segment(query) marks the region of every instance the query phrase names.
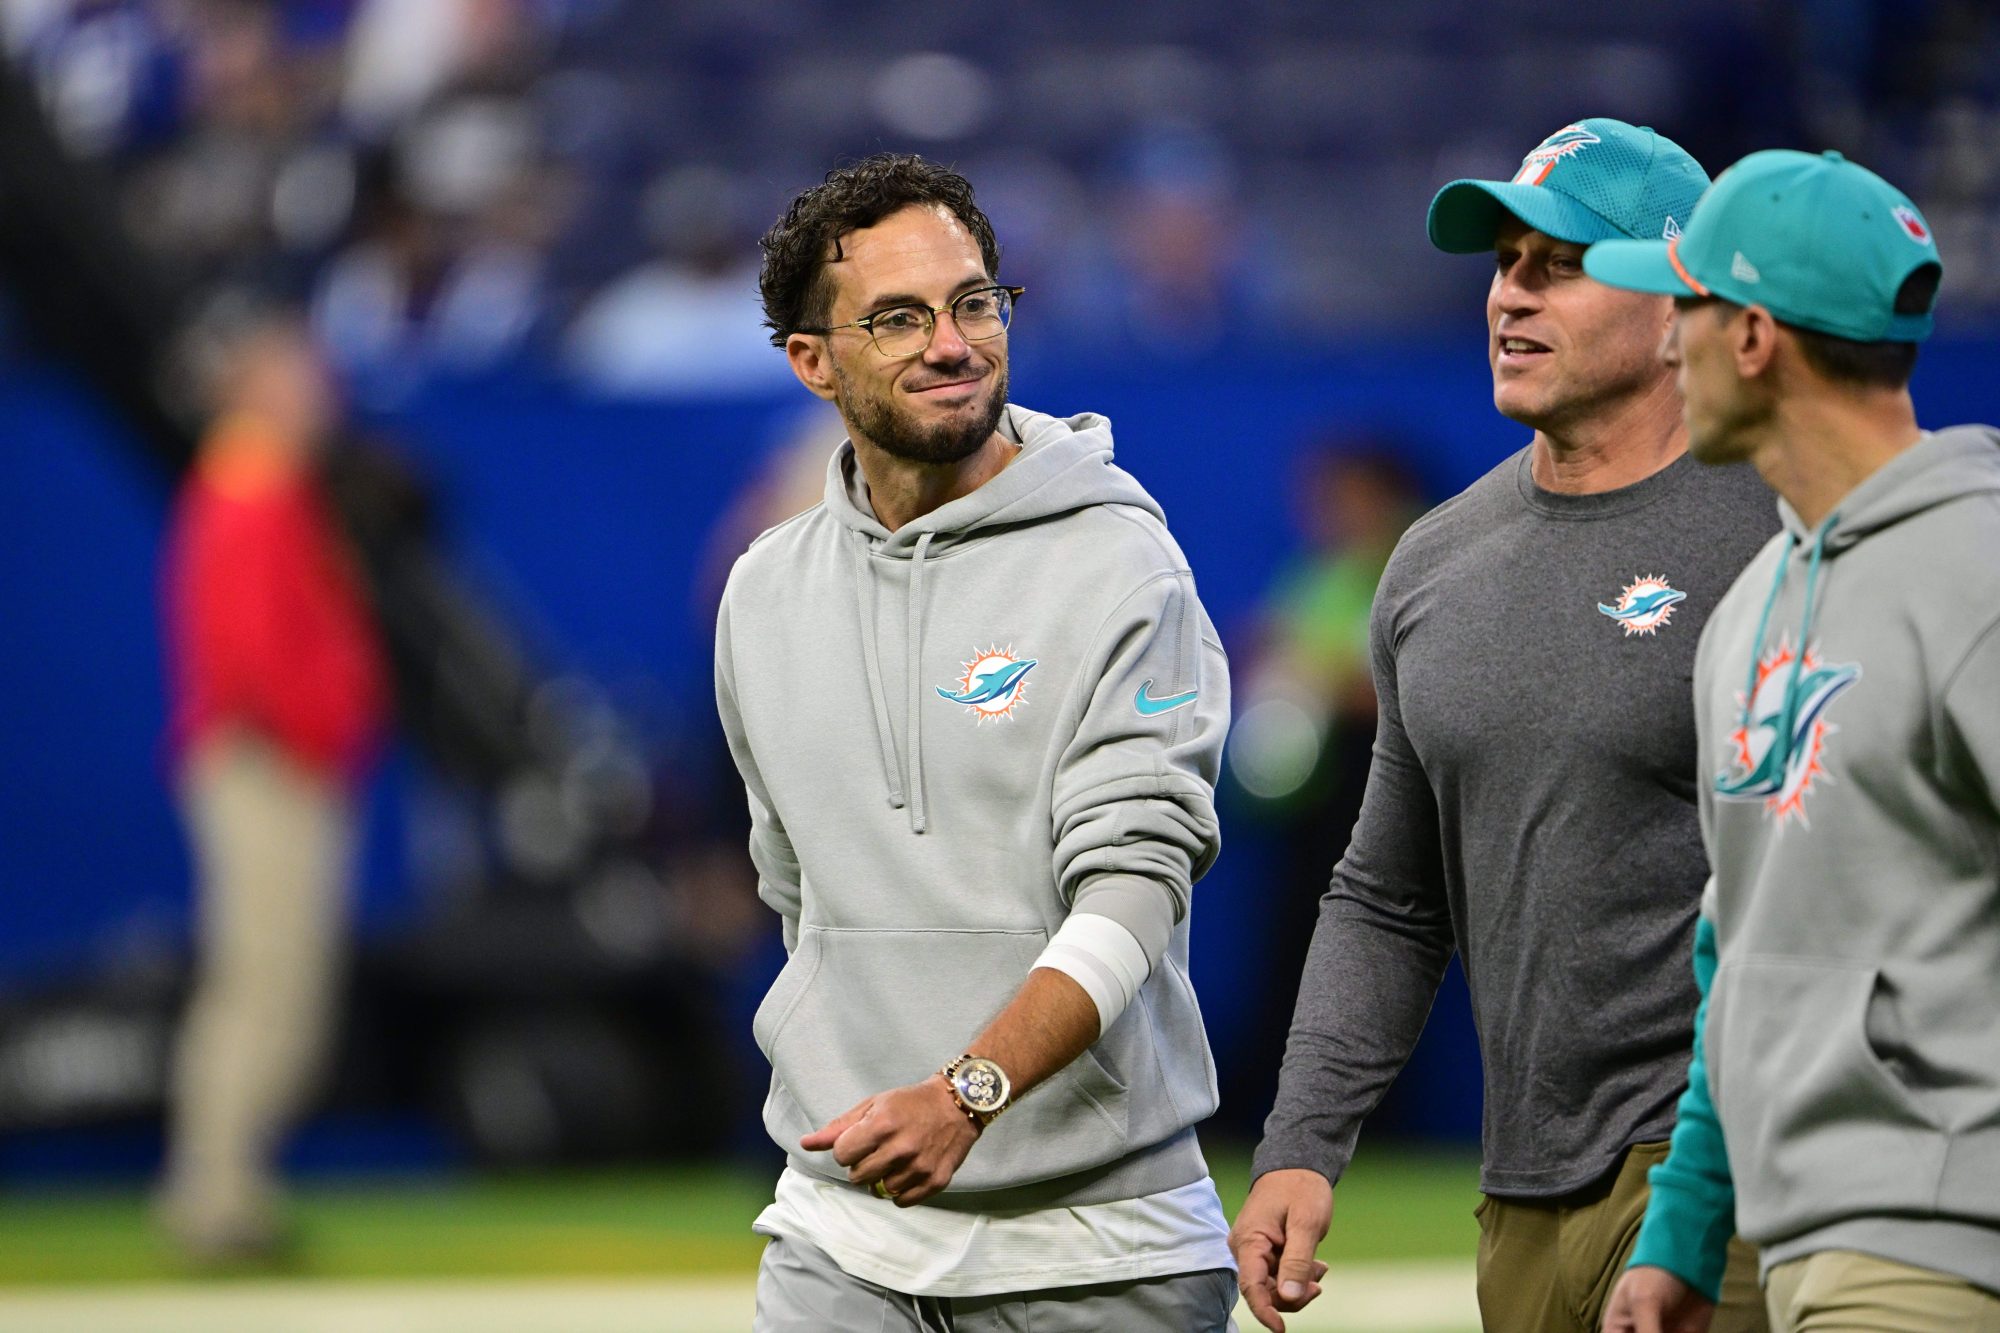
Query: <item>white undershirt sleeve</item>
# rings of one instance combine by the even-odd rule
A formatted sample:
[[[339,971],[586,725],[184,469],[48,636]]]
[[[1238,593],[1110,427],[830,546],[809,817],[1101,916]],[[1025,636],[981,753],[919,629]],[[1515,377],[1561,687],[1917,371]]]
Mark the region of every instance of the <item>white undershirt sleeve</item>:
[[[1107,1030],[1128,1005],[1149,976],[1151,966],[1144,948],[1130,930],[1110,917],[1076,910],[1065,919],[1033,966],[1061,971],[1077,982],[1092,999],[1100,1019],[1100,1034]]]

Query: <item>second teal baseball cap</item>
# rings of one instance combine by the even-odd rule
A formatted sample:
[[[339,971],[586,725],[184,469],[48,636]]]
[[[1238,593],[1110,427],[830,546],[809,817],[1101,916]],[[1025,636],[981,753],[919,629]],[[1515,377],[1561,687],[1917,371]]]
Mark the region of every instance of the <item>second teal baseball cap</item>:
[[[1563,241],[1585,245],[1612,238],[1663,238],[1678,234],[1710,180],[1701,166],[1676,143],[1651,129],[1608,118],[1591,118],[1565,126],[1528,153],[1511,181],[1456,180],[1443,187],[1432,201],[1427,218],[1428,233],[1435,247],[1450,253],[1475,253],[1492,249],[1502,218],[1509,213],[1535,230]]]
[[[1931,229],[1909,198],[1875,173],[1832,152],[1817,155],[1791,150],[1766,150],[1749,155],[1723,173],[1700,202],[1679,238],[1669,241],[1606,241],[1585,251],[1585,271],[1607,285],[1676,296],[1717,296],[1741,305],[1760,304],[1781,322],[1854,341],[1920,342],[1932,332],[1936,281],[1917,288],[1917,308],[1898,308],[1905,283],[1927,265],[1942,274],[1941,261]]]

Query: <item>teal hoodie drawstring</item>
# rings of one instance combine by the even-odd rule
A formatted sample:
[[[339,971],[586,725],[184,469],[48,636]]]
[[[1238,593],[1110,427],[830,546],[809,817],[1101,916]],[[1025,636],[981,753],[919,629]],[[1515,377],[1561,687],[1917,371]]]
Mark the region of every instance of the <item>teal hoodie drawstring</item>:
[[[1809,562],[1803,611],[1786,688],[1782,735],[1789,758],[1799,702],[1798,687],[1802,676],[1804,660],[1807,654],[1808,635],[1813,617],[1817,578],[1821,565],[1826,535],[1839,517],[1837,513],[1831,515],[1815,529],[1813,546]]]
[[[1815,602],[1817,577],[1822,561],[1826,536],[1840,517],[1837,513],[1829,515],[1815,530],[1809,561],[1803,613],[1787,679],[1778,729],[1763,759],[1755,768],[1738,778],[1716,777],[1715,788],[1722,795],[1739,795],[1758,790],[1773,773],[1782,774],[1790,760],[1799,699],[1798,692]],[[1760,615],[1748,669],[1741,722],[1747,736],[1756,726],[1754,712],[1765,639],[1773,607],[1785,582],[1791,553],[1790,547],[1778,560],[1776,574]],[[1793,537],[1792,546],[1797,546],[1799,538]]]

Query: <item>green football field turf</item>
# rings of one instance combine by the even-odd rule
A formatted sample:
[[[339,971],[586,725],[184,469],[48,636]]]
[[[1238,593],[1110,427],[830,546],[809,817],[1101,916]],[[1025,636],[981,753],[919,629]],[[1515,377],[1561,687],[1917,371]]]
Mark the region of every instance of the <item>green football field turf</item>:
[[[378,1184],[318,1184],[300,1188],[294,1208],[299,1244],[284,1272],[294,1275],[351,1278],[479,1277],[502,1275],[749,1275],[764,1243],[748,1227],[769,1196],[772,1172],[740,1169],[654,1168],[620,1173],[458,1178]],[[1335,1263],[1472,1256],[1476,1243],[1476,1159],[1469,1155],[1365,1147],[1339,1189],[1334,1226],[1320,1257]],[[0,1198],[0,1285],[57,1284],[157,1280],[185,1272],[151,1228],[143,1194],[129,1189],[119,1193],[18,1194]],[[1223,1202],[1232,1215],[1248,1188],[1248,1152],[1224,1148],[1209,1152]]]

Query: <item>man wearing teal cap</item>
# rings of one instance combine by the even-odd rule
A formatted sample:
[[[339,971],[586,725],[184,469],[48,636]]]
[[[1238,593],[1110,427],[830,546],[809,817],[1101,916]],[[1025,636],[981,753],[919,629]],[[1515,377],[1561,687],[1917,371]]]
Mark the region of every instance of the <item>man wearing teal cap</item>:
[[[1881,178],[1836,154],[1754,153],[1722,175],[1671,243],[1606,242],[1587,253],[1587,271],[1604,283],[1676,297],[1678,316],[1663,359],[1680,373],[1693,453],[1707,462],[1750,461],[1780,497],[1784,526],[1719,604],[1700,645],[1695,681],[1703,827],[1714,867],[1697,933],[1696,971],[1705,999],[1695,1027],[1693,1076],[1632,1259],[1607,1313],[1607,1330],[1702,1330],[1731,1222],[1760,1248],[1771,1324],[1777,1329],[2000,1329],[2000,747],[2000,436],[1985,425],[1922,431],[1907,386],[1943,271],[1930,228],[1911,201]]]
[[[1495,408],[1534,435],[1485,477],[1409,529],[1386,568],[1370,621],[1379,728],[1362,812],[1324,900],[1300,989],[1278,1095],[1255,1161],[1256,1182],[1231,1235],[1250,1310],[1272,1330],[1317,1293],[1314,1251],[1329,1226],[1334,1183],[1348,1164],[1361,1123],[1410,1054],[1452,953],[1463,956],[1479,1031],[1485,1082],[1478,1299],[1488,1333],[1594,1331],[1645,1205],[1646,1169],[1662,1159],[1687,1070],[1686,1032],[1698,999],[1688,965],[1705,864],[1694,805],[1695,730],[1687,682],[1699,632],[1711,608],[1777,524],[1769,496],[1752,469],[1703,469],[1687,458],[1679,394],[1657,351],[1674,317],[1670,300],[1609,289],[1584,275],[1582,255],[1593,241],[1678,235],[1708,180],[1694,159],[1657,132],[1604,118],[1567,124],[1530,151],[1511,180],[1451,182],[1431,205],[1428,234],[1441,250],[1492,256],[1486,311]],[[1730,1328],[1762,1327],[1752,1255],[1743,1259]]]

